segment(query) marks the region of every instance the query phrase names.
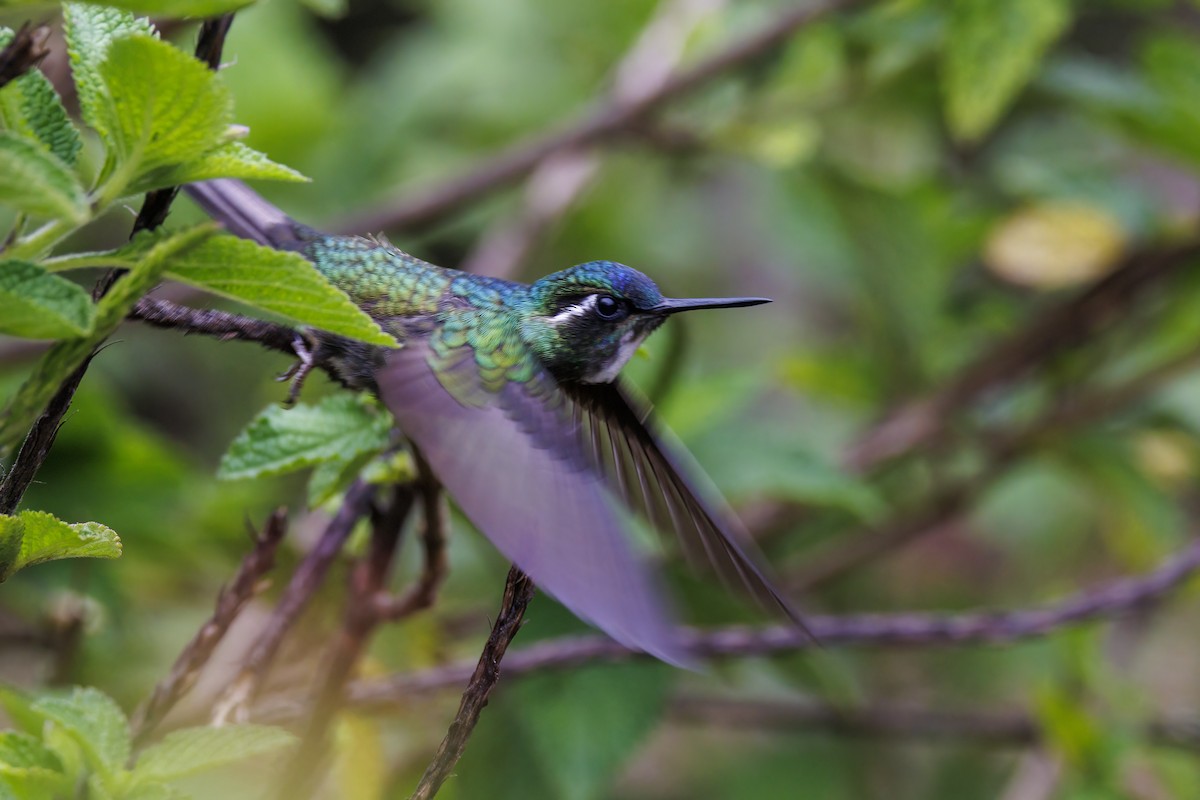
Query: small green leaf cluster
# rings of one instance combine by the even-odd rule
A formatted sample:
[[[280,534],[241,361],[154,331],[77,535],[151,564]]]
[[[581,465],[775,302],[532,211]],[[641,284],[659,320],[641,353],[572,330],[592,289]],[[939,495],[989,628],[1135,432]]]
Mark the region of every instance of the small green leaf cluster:
[[[123,248],[105,252],[53,254],[58,243],[129,195],[217,177],[304,180],[303,176],[237,141],[243,130],[233,125],[231,96],[220,75],[192,56],[159,39],[149,21],[112,7],[68,2],[63,9],[66,43],[83,121],[102,147],[97,163],[82,156],[84,137],[46,77],[35,69],[0,89],[0,204],[17,212],[0,252],[0,334],[55,341],[0,413],[0,456],[18,442],[58,388],[119,325],[139,299],[163,279],[175,279],[290,320],[381,345],[395,344],[375,323],[298,254],[279,252],[218,233],[211,223],[174,231],[142,232]],[[57,539],[30,538],[28,521],[16,516],[0,523],[0,581],[23,566],[52,558],[95,554],[81,538],[83,528],[56,521]],[[99,267],[124,271],[111,290],[96,300],[63,272]],[[186,8],[148,8],[185,14],[223,10],[232,3],[193,2]],[[12,31],[0,30],[0,46],[12,39]],[[106,557],[119,555],[119,539],[117,544]]]
[[[293,735],[271,726],[239,725],[215,728],[199,727],[176,730],[134,756],[130,723],[113,699],[93,688],[77,688],[70,692],[30,697],[13,690],[0,689],[0,704],[16,724],[17,730],[0,732],[0,800],[41,800],[82,796],[118,800],[180,799],[190,797],[175,781],[254,757],[267,756],[293,743]]]
[[[370,398],[342,393],[328,397],[314,405],[300,404],[289,410],[273,405],[261,413],[236,437],[222,459],[218,477],[229,480],[272,476],[314,467],[309,484],[309,503],[314,506],[324,503],[341,491],[372,459],[380,455],[390,444],[391,417],[379,410]],[[380,462],[377,469],[387,472],[388,479],[400,479],[409,468],[406,464],[392,465]]]

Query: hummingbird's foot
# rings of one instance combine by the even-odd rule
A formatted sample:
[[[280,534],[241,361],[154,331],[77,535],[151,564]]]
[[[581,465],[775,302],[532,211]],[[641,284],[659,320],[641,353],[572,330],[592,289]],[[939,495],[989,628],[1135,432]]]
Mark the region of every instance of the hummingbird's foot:
[[[296,335],[292,343],[293,350],[297,358],[296,362],[276,379],[280,381],[290,381],[288,394],[282,405],[288,408],[295,405],[304,383],[316,364],[315,354],[318,346],[317,342],[305,334],[301,333]]]

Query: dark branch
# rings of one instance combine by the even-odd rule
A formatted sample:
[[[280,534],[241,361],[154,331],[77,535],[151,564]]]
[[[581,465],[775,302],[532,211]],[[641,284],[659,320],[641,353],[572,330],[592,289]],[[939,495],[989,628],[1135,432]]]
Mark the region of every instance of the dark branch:
[[[18,30],[9,44],[0,51],[0,89],[38,65],[49,53],[46,43],[50,34],[50,28],[44,25],[33,27],[27,22]]]
[[[587,147],[613,135],[638,126],[646,117],[668,103],[731,71],[744,66],[785,43],[797,30],[831,13],[853,7],[859,0],[832,0],[819,7],[793,7],[782,12],[771,22],[691,67],[675,72],[652,91],[634,98],[609,97],[574,123],[532,140],[516,144],[468,172],[435,186],[419,188],[398,198],[387,207],[345,220],[333,226],[336,232],[355,233],[415,228],[436,221],[466,204],[479,199],[522,178],[547,159],[561,152]]]
[[[846,708],[824,704],[771,700],[751,700],[691,695],[683,695],[673,700],[668,708],[669,717],[679,722],[719,726],[723,729],[771,729],[791,732],[809,730],[815,733],[906,742],[921,740],[961,744],[1024,747],[1039,743],[1043,739],[1041,727],[1033,716],[1020,712],[934,710],[882,704]],[[1143,726],[1143,736],[1150,744],[1200,751],[1200,720],[1155,719]]]
[[[371,539],[367,554],[357,562],[351,572],[345,619],[336,639],[318,687],[302,740],[293,757],[278,795],[283,800],[312,795],[332,720],[342,702],[346,684],[380,620],[374,600],[385,589],[404,526],[414,501],[414,489],[409,483],[393,486],[391,502],[387,508],[373,513]]]
[[[132,723],[135,739],[142,740],[153,731],[179,699],[189,690],[232,624],[250,600],[266,586],[262,578],[274,567],[276,553],[286,534],[286,509],[279,508],[269,517],[261,533],[255,537],[252,550],[245,556],[232,582],[222,589],[218,596],[214,612],[180,653],[168,676],[156,686],[153,693],[137,710]]]
[[[232,680],[214,706],[214,722],[240,721],[244,717],[247,706],[253,699],[271,664],[284,637],[323,582],[327,573],[358,521],[368,513],[373,489],[371,485],[359,479],[348,489],[338,512],[329,523],[317,543],[298,566],[265,628],[259,636],[236,677]]]
[[[398,597],[381,593],[375,597],[375,609],[380,618],[392,621],[398,621],[431,606],[435,601],[438,589],[447,571],[445,546],[447,524],[445,498],[440,486],[429,467],[418,454],[416,458],[419,474],[417,487],[422,513],[422,524],[421,537],[424,563],[422,572],[413,586],[404,594]]]
[[[1200,570],[1200,539],[1196,541],[1142,577],[1121,579],[1041,608],[1011,611],[952,614],[896,613],[805,617],[812,636],[823,646],[918,647],[1006,643],[1043,636],[1065,626],[1113,618],[1159,600]],[[720,658],[770,655],[811,648],[814,639],[789,624],[759,628],[731,627],[707,631],[691,630],[684,635],[688,647],[695,655]],[[516,651],[505,664],[509,674],[521,674],[551,669],[563,669],[586,663],[644,657],[603,636],[582,636],[544,642]],[[478,668],[469,662],[460,662],[424,671],[353,684],[347,699],[358,708],[377,712],[413,696],[459,685]],[[255,716],[267,720],[293,719],[299,712],[294,703],[286,702],[259,709]]]
[[[1117,269],[1079,294],[1048,309],[1012,336],[992,347],[931,395],[911,402],[890,413],[855,444],[846,455],[845,462],[852,471],[865,472],[886,461],[930,444],[947,432],[946,420],[954,412],[984,393],[1014,380],[1023,373],[1049,360],[1077,342],[1086,341],[1105,324],[1129,306],[1146,290],[1200,257],[1200,240],[1194,239],[1179,245],[1136,253]]]
[[[8,515],[14,512],[48,456],[75,393],[95,353],[91,353],[60,386],[42,413],[33,424],[14,460],[12,467],[0,483],[0,514]]]
[[[462,756],[469,738],[500,675],[500,664],[509,645],[519,630],[527,607],[534,594],[534,584],[514,565],[509,572],[505,587],[501,608],[484,649],[472,673],[455,718],[434,757],[411,796],[412,800],[427,800],[436,794]]]

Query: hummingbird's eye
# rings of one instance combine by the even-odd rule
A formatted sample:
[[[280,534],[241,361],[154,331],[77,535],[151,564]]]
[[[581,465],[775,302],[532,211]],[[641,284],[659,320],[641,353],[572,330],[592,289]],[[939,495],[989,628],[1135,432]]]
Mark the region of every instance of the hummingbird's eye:
[[[598,295],[594,307],[598,315],[602,318],[608,320],[613,320],[621,316],[624,309],[621,303],[610,295]]]

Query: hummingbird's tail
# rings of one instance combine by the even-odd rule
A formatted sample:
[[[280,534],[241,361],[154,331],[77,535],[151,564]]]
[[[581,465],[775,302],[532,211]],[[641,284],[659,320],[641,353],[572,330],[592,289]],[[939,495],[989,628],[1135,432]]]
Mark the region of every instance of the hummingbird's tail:
[[[216,179],[185,186],[185,191],[212,219],[220,223],[232,234],[275,248],[291,250],[300,249],[316,232],[292,219],[241,181],[233,179]]]

